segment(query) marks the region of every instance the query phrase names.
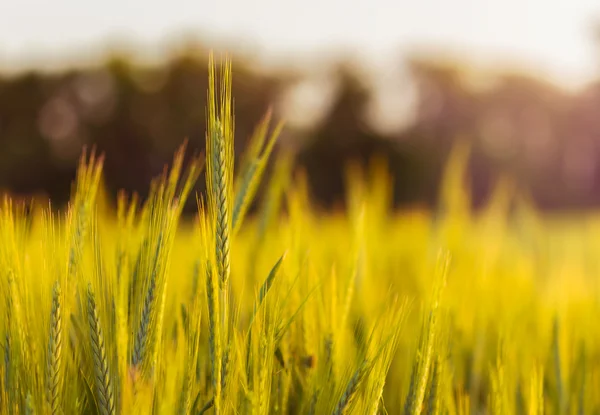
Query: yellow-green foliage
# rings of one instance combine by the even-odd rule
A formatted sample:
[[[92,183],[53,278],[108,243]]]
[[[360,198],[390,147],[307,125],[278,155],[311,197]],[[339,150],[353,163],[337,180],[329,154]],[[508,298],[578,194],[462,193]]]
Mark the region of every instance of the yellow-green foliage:
[[[171,167],[155,180],[145,204],[121,194],[116,213],[105,207],[101,185],[102,157],[83,155],[70,205],[63,213],[41,205],[30,210],[5,198],[0,206],[0,414],[408,414],[580,414],[600,412],[600,333],[597,329],[600,222],[593,216],[570,221],[557,217],[539,218],[524,199],[511,198],[509,183],[501,182],[486,209],[476,214],[469,210],[469,196],[461,182],[467,147],[459,147],[449,163],[438,213],[390,210],[391,186],[382,163],[375,163],[367,174],[355,165],[348,170],[347,211],[333,214],[319,212],[312,206],[303,174],[292,175],[290,156],[282,155],[276,160],[256,216],[246,216],[282,125],[270,126],[270,112],[258,126],[238,172],[233,172],[234,118],[231,91],[231,64],[227,61],[218,72],[211,60],[207,110],[207,156],[184,165],[184,148],[176,154]],[[181,220],[182,208],[206,164],[207,195],[197,195],[198,213],[192,221]]]

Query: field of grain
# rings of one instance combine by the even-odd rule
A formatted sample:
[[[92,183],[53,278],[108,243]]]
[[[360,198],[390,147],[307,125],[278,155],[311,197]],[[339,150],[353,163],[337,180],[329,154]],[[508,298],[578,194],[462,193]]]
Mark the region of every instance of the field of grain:
[[[541,216],[502,182],[484,210],[472,213],[462,182],[465,151],[459,147],[448,165],[438,213],[414,210],[395,212],[390,209],[391,185],[381,163],[365,171],[349,168],[346,211],[323,213],[312,205],[303,175],[291,173],[289,158],[278,156],[255,215],[246,215],[271,154],[280,127],[261,122],[238,172],[233,170],[234,121],[230,88],[231,66],[226,62],[216,74],[213,63],[207,105],[207,154],[184,166],[184,149],[175,155],[172,165],[153,184],[150,198],[142,205],[133,197],[122,194],[116,211],[108,209],[102,187],[102,158],[92,155],[83,156],[68,210],[61,212],[40,205],[31,210],[6,198],[0,208],[0,414],[410,414],[600,414],[600,332],[596,332],[599,308],[600,220],[592,215],[569,218]],[[191,223],[180,218],[183,201],[196,198],[199,213]],[[194,182],[206,176],[207,195],[193,195]]]

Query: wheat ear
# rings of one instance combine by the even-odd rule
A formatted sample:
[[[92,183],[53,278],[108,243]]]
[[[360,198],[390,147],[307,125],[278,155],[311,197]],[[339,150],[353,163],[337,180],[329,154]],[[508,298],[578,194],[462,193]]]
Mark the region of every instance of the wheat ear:
[[[219,341],[221,345],[228,344],[229,332],[229,301],[230,249],[232,189],[233,175],[233,137],[234,125],[231,94],[231,67],[230,62],[226,61],[220,79],[221,83],[217,94],[215,71],[215,66],[211,54],[209,62],[208,117],[208,127],[206,143],[207,151],[206,157],[207,165],[207,185],[211,218],[214,225],[215,255],[219,289],[218,302],[214,302],[218,311],[220,320],[220,340],[213,336],[213,342]],[[214,347],[213,362],[213,385],[215,389],[215,413],[219,414],[223,379],[223,356],[219,347]]]
[[[61,372],[60,374],[62,351],[62,324],[61,301],[60,302],[61,292],[60,285],[57,280],[54,285],[50,326],[50,332],[48,346],[47,379],[47,398],[51,409],[51,413],[55,415],[60,413],[60,395],[59,397],[60,388]]]
[[[348,411],[352,402],[355,398],[356,394],[361,383],[368,371],[369,367],[369,362],[365,361],[361,366],[355,373],[348,383],[344,392],[337,404],[333,414],[338,415],[346,414]]]
[[[421,414],[433,358],[435,343],[438,333],[439,306],[443,289],[446,283],[447,276],[450,259],[449,254],[445,253],[441,253],[438,262],[436,284],[434,291],[433,305],[430,310],[428,318],[421,331],[421,338],[418,352],[411,377],[411,381],[405,407],[405,413],[409,415]]]
[[[94,368],[94,374],[96,390],[96,396],[98,404],[98,409],[101,415],[111,415],[115,414],[115,407],[113,387],[110,376],[104,340],[100,323],[94,295],[91,284],[88,287],[87,295],[88,299],[87,304],[88,323],[89,327],[91,346],[93,356]]]
[[[152,309],[155,303],[155,294],[156,282],[155,278],[151,278],[149,282],[149,286],[145,297],[139,325],[135,335],[133,351],[131,363],[134,367],[139,367],[142,363],[147,350],[148,342],[148,336],[150,328]]]

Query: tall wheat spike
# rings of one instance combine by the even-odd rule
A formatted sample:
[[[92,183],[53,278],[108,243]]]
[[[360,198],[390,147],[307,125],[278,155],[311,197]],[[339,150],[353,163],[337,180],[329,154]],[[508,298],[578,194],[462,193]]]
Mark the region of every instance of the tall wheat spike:
[[[234,125],[231,92],[231,64],[229,60],[225,61],[221,72],[219,89],[216,85],[215,64],[211,53],[209,64],[208,112],[207,119],[208,129],[206,139],[207,190],[215,244],[215,258],[219,289],[218,309],[220,321],[220,345],[228,344],[230,323],[229,312],[230,241],[231,229],[231,221],[233,170],[233,143]],[[214,405],[217,415],[221,410],[221,383],[226,382],[222,378],[225,355],[215,347],[215,360],[219,357],[216,352],[222,355],[213,362],[213,366],[221,366],[213,369],[213,384],[215,388]]]
[[[94,375],[96,391],[96,397],[98,405],[98,409],[101,415],[112,415],[116,413],[115,404],[114,386],[112,382],[111,377],[106,350],[95,299],[91,284],[89,283],[87,293],[87,312],[90,337],[94,366]]]
[[[62,374],[61,371],[62,345],[62,323],[61,300],[61,294],[60,285],[57,280],[54,285],[50,325],[50,332],[48,345],[47,368],[47,398],[51,409],[51,413],[55,415],[60,413],[60,391]]]
[[[216,91],[216,83],[215,66],[211,56],[209,63],[208,118],[207,147],[207,186],[209,198],[209,204],[215,228],[217,272],[222,286],[226,286],[228,282],[230,273],[230,244],[231,222],[230,214],[232,201],[233,161],[233,136],[234,130],[231,91],[231,63],[226,59],[221,73],[220,88]],[[217,112],[217,102],[220,106]]]

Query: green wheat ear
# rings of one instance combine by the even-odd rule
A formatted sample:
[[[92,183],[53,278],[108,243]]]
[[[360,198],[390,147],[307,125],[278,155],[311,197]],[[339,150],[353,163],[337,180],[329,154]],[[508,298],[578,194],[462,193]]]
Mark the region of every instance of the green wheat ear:
[[[60,413],[60,397],[59,395],[61,383],[61,368],[62,346],[62,329],[61,294],[60,285],[57,280],[54,285],[50,325],[50,333],[48,345],[47,380],[47,398],[51,409],[51,413],[55,415]]]
[[[230,325],[229,308],[230,246],[234,155],[233,151],[234,135],[234,123],[231,92],[231,64],[228,59],[224,62],[220,76],[220,87],[216,87],[215,65],[211,54],[209,61],[208,109],[207,120],[208,129],[206,137],[206,159],[207,171],[206,175],[210,217],[212,222],[212,234],[214,235],[215,247],[214,255],[219,288],[218,300],[214,299],[213,305],[220,321],[210,330],[213,335],[213,386],[215,390],[214,402],[215,412],[219,413],[221,409],[221,384],[225,384],[223,369],[226,364],[225,360],[226,355],[220,348],[229,343],[229,329]],[[217,336],[216,330],[219,325],[220,332]],[[209,277],[209,283],[213,279]]]
[[[108,365],[108,360],[97,308],[94,294],[90,283],[87,292],[87,313],[94,367],[94,374],[96,390],[96,397],[99,411],[101,415],[112,415],[116,413],[115,409],[114,392]]]
[[[168,281],[168,272],[172,249],[176,234],[177,227],[183,207],[203,167],[201,159],[193,160],[186,173],[182,175],[185,149],[184,143],[175,155],[170,172],[165,169],[162,176],[154,182],[150,196],[144,208],[146,215],[145,219],[148,226],[136,264],[130,287],[130,300],[134,306],[138,303],[133,330],[134,335],[132,352],[130,358],[132,366],[140,370],[143,377],[147,379],[154,375],[155,368],[159,366],[160,346]]]
[[[151,278],[146,294],[144,298],[142,311],[139,326],[135,336],[133,352],[131,363],[134,367],[138,367],[142,364],[147,353],[149,338],[149,334],[151,322],[151,318],[156,302],[156,278]]]
[[[234,156],[233,152],[234,134],[234,124],[231,93],[231,63],[227,60],[223,65],[220,82],[220,88],[216,90],[216,82],[215,67],[211,55],[209,67],[208,114],[208,130],[206,138],[206,158],[207,172],[206,176],[210,213],[215,226],[214,231],[216,242],[216,256],[217,274],[222,285],[228,282],[230,271],[230,248],[232,192]]]

